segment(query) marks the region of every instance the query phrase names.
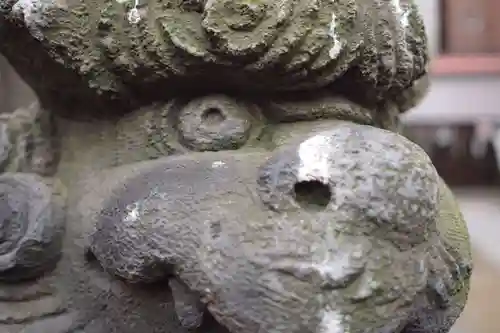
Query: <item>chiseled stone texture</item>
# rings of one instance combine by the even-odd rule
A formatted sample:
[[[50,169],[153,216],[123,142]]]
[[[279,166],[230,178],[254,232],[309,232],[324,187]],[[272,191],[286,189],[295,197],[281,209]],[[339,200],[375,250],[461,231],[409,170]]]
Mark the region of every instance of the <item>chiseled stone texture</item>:
[[[288,92],[323,88],[330,85],[364,103],[376,105],[390,100],[404,110],[411,106],[416,93],[419,98],[427,84],[416,84],[427,74],[427,41],[422,20],[413,1],[387,0],[281,0],[151,1],[137,7],[141,18],[136,24],[127,20],[127,12],[133,8],[133,1],[2,0],[0,10],[1,15],[0,49],[42,98],[52,98],[87,101],[95,94],[126,101],[121,105],[140,104],[174,95],[180,91],[202,89],[209,83],[211,88],[250,92]],[[30,72],[50,72],[52,76],[33,76]]]
[[[206,333],[447,333],[466,303],[471,264],[466,226],[451,194],[422,149],[399,134],[399,115],[417,104],[428,89],[428,58],[424,26],[415,4],[409,0],[147,0],[0,0],[0,51],[37,93],[41,104],[0,117],[0,195],[9,209],[1,210],[0,252],[0,270],[0,333],[88,333],[185,332],[191,330]]]

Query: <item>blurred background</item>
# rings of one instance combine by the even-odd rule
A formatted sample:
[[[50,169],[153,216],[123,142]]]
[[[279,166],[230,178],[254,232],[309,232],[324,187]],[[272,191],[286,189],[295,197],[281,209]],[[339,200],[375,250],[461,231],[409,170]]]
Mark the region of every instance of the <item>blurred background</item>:
[[[451,333],[500,333],[500,315],[497,310],[500,306],[500,22],[498,15],[500,8],[500,0],[415,0],[420,6],[426,25],[432,59],[431,67],[432,85],[430,92],[423,102],[404,116],[405,134],[424,148],[432,158],[439,172],[452,188],[459,200],[470,229],[473,245],[475,265],[472,289],[466,310]],[[34,94],[19,78],[5,60],[0,55],[0,112],[9,112],[19,107],[30,105],[35,98]]]
[[[473,249],[474,269],[471,291],[466,309],[451,333],[500,333],[500,327],[500,257],[500,214],[500,21],[498,17],[500,10],[500,0],[416,0],[424,17],[429,38],[429,46],[433,59],[431,64],[432,86],[429,94],[421,104],[404,116],[406,134],[424,148],[432,158],[439,172],[452,188],[459,200],[471,234]]]

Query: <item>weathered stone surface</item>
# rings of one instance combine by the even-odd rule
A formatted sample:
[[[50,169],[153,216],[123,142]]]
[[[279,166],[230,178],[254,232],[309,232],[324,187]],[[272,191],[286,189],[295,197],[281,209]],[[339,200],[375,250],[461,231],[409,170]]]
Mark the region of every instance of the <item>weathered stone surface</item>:
[[[428,61],[426,39],[422,20],[413,1],[355,0],[315,1],[265,1],[228,0],[208,1],[150,1],[139,6],[140,19],[136,24],[127,20],[133,1],[85,1],[3,0],[0,14],[1,29],[0,40],[1,50],[35,88],[41,97],[64,99],[70,103],[70,98],[88,104],[93,94],[103,95],[127,103],[148,103],[153,99],[162,99],[184,90],[192,91],[203,88],[208,81],[212,88],[260,92],[293,91],[308,89],[322,89],[349,93],[356,102],[374,106],[392,101],[403,111],[425,87],[415,87],[413,82],[426,76]],[[44,72],[50,69],[51,77],[33,77],[28,72]],[[17,52],[23,48],[30,50],[25,56]],[[352,94],[356,90],[364,92]]]
[[[411,0],[343,0],[325,1],[207,0],[124,1],[0,0],[0,51],[36,91],[42,105],[0,116],[0,158],[8,207],[19,213],[46,208],[16,224],[1,224],[10,230],[0,248],[31,249],[43,244],[34,261],[15,255],[2,257],[0,292],[0,331],[11,333],[89,333],[184,332],[188,329],[206,333],[303,332],[334,333],[447,333],[466,303],[471,266],[467,229],[453,198],[422,149],[399,135],[399,114],[415,106],[425,94],[428,85],[426,36],[416,6]],[[39,238],[23,247],[30,234],[21,232],[36,224]],[[54,215],[65,204],[64,240],[60,241],[61,220]]]
[[[68,311],[68,305],[58,290],[59,281],[52,277],[46,276],[35,281],[27,281],[15,284],[11,283],[1,283],[0,288],[2,291],[0,295],[0,331],[10,333],[63,333],[72,332],[68,329],[75,324],[75,314]]]
[[[34,173],[44,176],[50,176],[55,174],[59,160],[58,139],[57,134],[53,125],[53,115],[40,107],[36,102],[28,108],[21,108],[12,113],[0,114],[0,128],[1,134],[0,141],[0,164],[2,172],[13,172]]]

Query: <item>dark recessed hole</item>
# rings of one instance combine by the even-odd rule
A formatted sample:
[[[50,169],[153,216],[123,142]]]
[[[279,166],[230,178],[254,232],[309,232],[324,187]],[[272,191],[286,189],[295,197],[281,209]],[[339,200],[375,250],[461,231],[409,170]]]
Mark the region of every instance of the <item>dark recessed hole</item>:
[[[215,221],[210,224],[210,229],[212,238],[214,239],[218,239],[220,236],[222,229],[222,227],[220,221]]]
[[[328,185],[316,180],[310,181],[304,181],[296,183],[294,187],[295,198],[297,203],[303,208],[309,210],[322,210],[326,208],[329,203],[331,199],[332,194],[329,186]]]
[[[221,123],[225,120],[225,117],[221,110],[217,108],[209,108],[203,112],[202,117],[203,122],[208,125],[217,125]]]
[[[96,257],[90,248],[91,247],[85,247],[84,250],[84,258],[86,262],[92,263],[97,262],[97,258]]]
[[[198,0],[182,0],[181,3],[180,7],[185,10],[199,13],[203,13],[204,5],[204,1]]]

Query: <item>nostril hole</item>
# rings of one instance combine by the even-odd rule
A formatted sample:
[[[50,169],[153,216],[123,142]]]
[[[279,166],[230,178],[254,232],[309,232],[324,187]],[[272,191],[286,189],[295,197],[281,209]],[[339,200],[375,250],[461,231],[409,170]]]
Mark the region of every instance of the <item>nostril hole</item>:
[[[91,247],[87,247],[85,248],[84,249],[84,258],[87,262],[91,263],[92,262],[96,262],[97,260],[97,258],[90,248]]]
[[[221,110],[217,108],[209,108],[203,112],[202,117],[203,122],[207,124],[208,125],[216,125],[222,123],[225,119],[225,117]]]
[[[295,200],[301,207],[307,210],[316,211],[322,210],[326,208],[329,203],[331,199],[332,194],[329,186],[328,185],[316,180],[306,181],[299,182],[294,185]]]
[[[217,239],[219,238],[222,231],[222,227],[220,221],[216,221],[212,223],[211,222],[210,228],[211,234],[213,239]]]

